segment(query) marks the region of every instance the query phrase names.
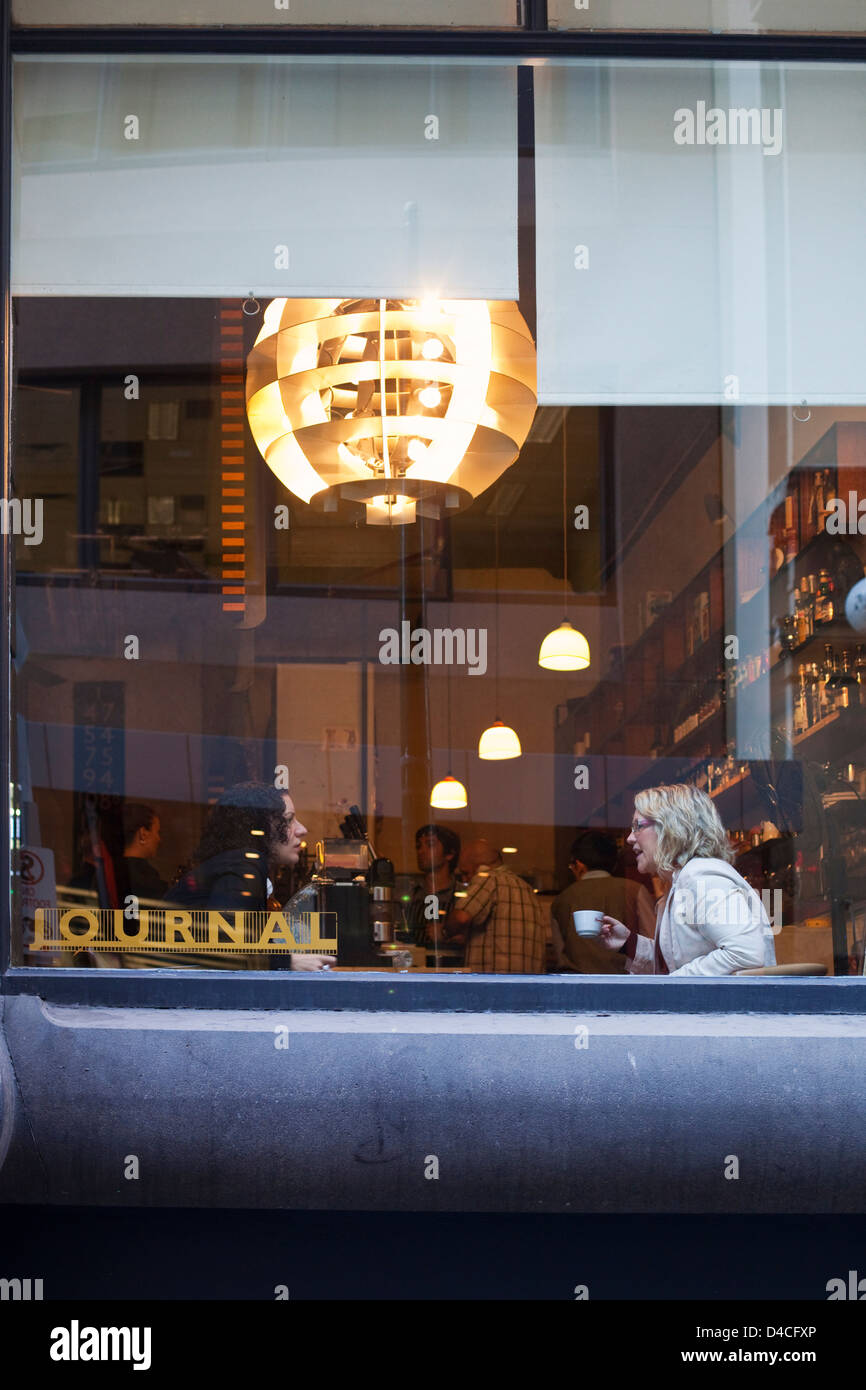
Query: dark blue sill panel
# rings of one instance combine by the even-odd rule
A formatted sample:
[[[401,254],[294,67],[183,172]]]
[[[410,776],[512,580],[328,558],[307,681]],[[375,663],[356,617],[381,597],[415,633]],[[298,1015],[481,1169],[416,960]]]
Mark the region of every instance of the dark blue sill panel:
[[[5,1048],[0,1059],[0,1202],[67,1205],[369,1211],[862,1213],[866,1207],[866,1019],[862,1014],[627,1012],[579,1006],[570,1011],[407,1011],[122,1007],[48,1003],[31,994],[2,1000]]]
[[[771,977],[703,979],[670,979],[665,977],[552,975],[540,976],[393,974],[389,971],[340,973],[159,970],[47,969],[18,968],[7,971],[2,978],[3,993],[37,995],[50,1002],[104,1006],[139,1006],[175,1008],[463,1012],[543,1012],[604,1011],[680,1013],[866,1014],[866,982],[865,978]]]

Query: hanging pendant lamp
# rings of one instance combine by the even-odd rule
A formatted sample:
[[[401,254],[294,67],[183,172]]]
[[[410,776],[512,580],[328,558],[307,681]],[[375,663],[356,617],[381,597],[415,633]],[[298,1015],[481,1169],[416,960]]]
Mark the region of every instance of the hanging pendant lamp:
[[[345,512],[372,525],[394,526],[414,523],[419,516],[446,517],[465,507],[495,482],[518,456],[536,412],[536,357],[533,339],[516,303],[501,300],[281,298],[271,301],[247,363],[246,402],[249,425],[258,448],[272,472],[297,497],[319,510]]]
[[[572,626],[568,621],[564,620],[560,626],[547,634],[543,641],[539,652],[538,663],[542,668],[557,670],[578,670],[587,668],[590,664],[590,649],[586,637]]]
[[[444,778],[435,784],[430,795],[430,806],[437,809],[461,809],[467,806],[468,802],[466,787],[449,771]],[[450,765],[452,756],[451,735],[450,670],[446,675],[447,736],[448,740],[448,759]]]
[[[467,795],[465,786],[449,772],[446,777],[435,784],[432,790],[430,798],[430,806],[437,809],[460,809],[467,806]]]
[[[538,663],[541,668],[557,670],[581,670],[590,666],[590,646],[585,636],[571,625],[565,616],[559,627],[549,632],[543,640],[539,652]],[[567,455],[566,424],[567,416],[563,415],[562,428],[563,447],[562,466],[563,564],[563,607],[567,609],[567,521],[566,498],[566,469]]]
[[[504,760],[518,757],[523,754],[519,738],[515,730],[504,724],[498,717],[480,736],[478,747],[478,757],[483,760]],[[495,602],[495,635],[496,639],[495,654],[495,708],[499,707],[499,515],[496,510],[494,517],[495,553],[494,558],[496,583]]]
[[[503,760],[521,756],[522,751],[518,735],[512,728],[504,725],[502,721],[496,719],[493,724],[483,732],[479,740],[478,751],[479,758],[487,760]]]

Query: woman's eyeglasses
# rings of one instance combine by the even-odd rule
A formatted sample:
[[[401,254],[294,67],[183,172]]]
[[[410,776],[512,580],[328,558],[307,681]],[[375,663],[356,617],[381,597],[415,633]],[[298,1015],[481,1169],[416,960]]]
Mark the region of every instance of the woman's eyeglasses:
[[[656,822],[649,820],[642,820],[640,821],[633,821],[631,825],[631,831],[636,834],[645,829],[655,826]]]

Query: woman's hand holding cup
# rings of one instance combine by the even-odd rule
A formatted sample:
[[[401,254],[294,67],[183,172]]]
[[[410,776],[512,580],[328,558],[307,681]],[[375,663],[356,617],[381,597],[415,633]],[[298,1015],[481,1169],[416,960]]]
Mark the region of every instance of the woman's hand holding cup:
[[[630,935],[629,930],[622,922],[608,915],[602,915],[602,922],[600,939],[602,943],[612,950],[619,950],[625,943]]]

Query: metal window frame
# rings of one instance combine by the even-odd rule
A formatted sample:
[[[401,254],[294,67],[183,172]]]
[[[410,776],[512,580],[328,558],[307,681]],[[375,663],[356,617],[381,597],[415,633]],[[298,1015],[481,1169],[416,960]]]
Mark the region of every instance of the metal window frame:
[[[387,972],[321,976],[301,973],[12,967],[9,901],[5,895],[0,920],[0,991],[5,994],[32,994],[55,1003],[176,1008],[277,1009],[448,1012],[553,1012],[583,1015],[616,1012],[716,1014],[753,1013],[830,1015],[866,1012],[866,993],[861,978],[687,979],[648,977],[426,975],[391,977]],[[41,30],[11,27],[11,0],[0,0],[0,74],[3,95],[0,107],[0,314],[0,419],[4,497],[10,482],[12,361],[11,328],[11,169],[12,129],[11,66],[13,54],[323,54],[365,56],[480,56],[528,62],[534,58],[585,57],[866,62],[866,36],[849,37],[577,33],[547,32],[545,0],[531,0],[523,7],[525,29],[508,32],[383,31],[377,29],[265,32],[216,29],[154,30],[73,28]],[[7,735],[0,740],[0,774],[8,790],[11,662],[8,638],[12,595],[11,545],[5,537],[2,552],[2,608],[6,639],[3,644],[0,713]],[[11,882],[9,812],[5,809],[0,864],[1,881]]]

